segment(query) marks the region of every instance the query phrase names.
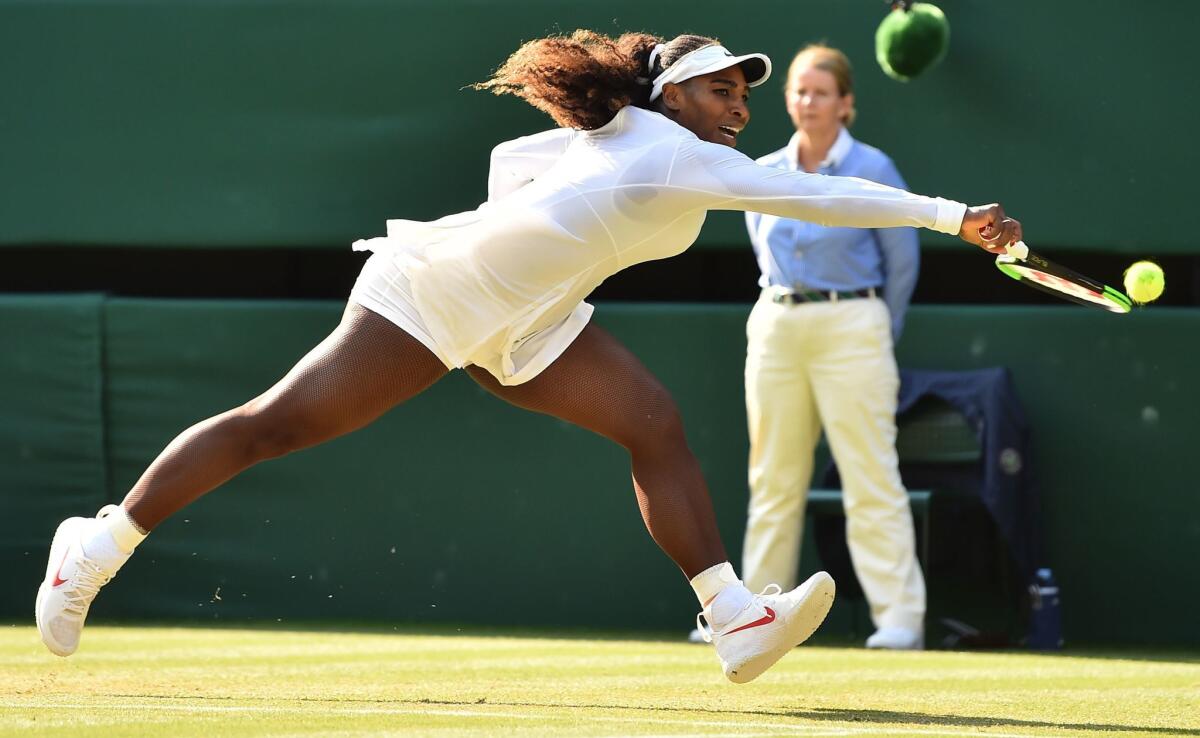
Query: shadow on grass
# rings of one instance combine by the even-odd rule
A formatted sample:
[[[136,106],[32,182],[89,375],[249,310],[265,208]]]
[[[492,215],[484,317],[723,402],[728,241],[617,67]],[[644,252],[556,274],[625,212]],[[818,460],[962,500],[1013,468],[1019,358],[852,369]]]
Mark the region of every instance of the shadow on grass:
[[[980,717],[887,710],[828,708],[789,710],[746,710],[589,703],[571,703],[493,700],[485,697],[469,700],[405,699],[401,698],[388,699],[341,697],[330,699],[300,697],[292,700],[297,703],[395,705],[428,705],[450,707],[486,706],[495,707],[566,709],[591,709],[636,712],[702,714],[720,717],[788,718],[812,721],[907,726],[916,725],[969,728],[1041,728],[1079,732],[1085,734],[1131,732],[1151,733],[1166,736],[1200,736],[1200,729],[1173,727],[1153,727],[1122,724],[1053,722],[1000,717]],[[233,696],[189,696],[142,694],[111,694],[115,698],[254,702],[260,699],[277,703],[280,699]]]
[[[1174,736],[1200,736],[1200,729],[1169,727],[1152,727],[1120,724],[1055,722],[998,717],[979,717],[884,710],[828,708],[806,709],[779,713],[799,719],[842,722],[897,724],[914,724],[936,726],[992,728],[1043,728],[1076,731],[1087,733],[1108,732],[1140,732]]]

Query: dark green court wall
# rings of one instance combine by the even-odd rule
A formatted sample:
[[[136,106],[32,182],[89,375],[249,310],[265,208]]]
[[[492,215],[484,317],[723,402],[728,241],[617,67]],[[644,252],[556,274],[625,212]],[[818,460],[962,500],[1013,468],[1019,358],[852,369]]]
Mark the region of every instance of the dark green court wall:
[[[212,618],[237,622],[329,618],[685,629],[696,606],[687,585],[642,529],[623,451],[603,439],[558,421],[512,408],[486,394],[459,371],[363,431],[253,469],[164,523],[95,605],[95,618]],[[1188,563],[1200,544],[1200,512],[1195,504],[1194,411],[1200,404],[1200,353],[1186,338],[1200,332],[1200,310],[1148,310],[1122,317],[1073,308],[977,308],[916,306],[898,350],[903,366],[930,368],[1010,367],[1031,424],[1047,534],[1047,559],[1062,583],[1067,636],[1072,642],[1200,644],[1189,614],[1199,606],[1200,574]],[[2,558],[12,586],[0,589],[0,618],[28,618],[54,525],[67,513],[91,514],[106,501],[118,501],[161,447],[185,426],[261,393],[336,324],[342,306],[334,303],[188,301],[9,297],[0,302],[0,345],[11,346],[1,357],[0,490],[5,506]],[[731,557],[738,560],[744,520],[746,451],[741,375],[747,306],[601,305],[595,319],[625,342],[669,387],[682,408],[692,446],[704,468]]]
[[[101,297],[95,295],[26,297],[0,296],[0,495],[7,513],[0,516],[0,560],[5,582],[22,581],[45,568],[46,528],[81,509],[99,508],[107,498],[104,444]],[[22,590],[1,608],[9,615],[27,615],[31,602]]]
[[[777,76],[753,92],[753,119],[740,148],[754,157],[783,146],[790,132],[781,92],[786,65],[800,45],[822,39],[845,49],[856,66],[859,118],[854,133],[891,154],[915,191],[972,202],[1000,201],[1024,221],[1031,245],[1156,254],[1195,251],[1193,229],[1177,227],[1179,214],[1191,211],[1192,180],[1200,160],[1192,141],[1197,109],[1192,31],[1200,22],[1200,5],[1164,0],[1129,3],[951,0],[940,3],[952,24],[950,50],[942,64],[907,85],[886,78],[873,59],[873,31],[888,8],[878,0],[685,0],[578,2],[451,0],[264,0],[233,2],[206,0],[0,0],[0,215],[0,244],[140,245],[150,247],[264,246],[342,248],[356,238],[382,233],[387,217],[425,219],[476,206],[485,195],[487,153],[498,141],[548,128],[550,119],[521,102],[463,89],[487,76],[523,40],[578,27],[717,35],[735,50],[762,50],[774,58]],[[716,215],[702,234],[701,246],[742,246],[740,217]],[[934,234],[923,234],[930,244],[948,243]]]
[[[520,101],[469,91],[524,40],[575,28],[716,34],[735,51],[762,50],[775,59],[776,77],[753,93],[754,120],[740,146],[754,157],[782,146],[790,133],[782,97],[783,70],[798,47],[820,38],[847,51],[857,69],[857,137],[891,154],[913,190],[971,202],[1002,201],[1035,246],[1132,254],[1196,254],[1200,243],[1180,220],[1191,208],[1200,156],[1191,141],[1200,103],[1191,93],[1196,4],[945,0],[952,45],[942,64],[908,85],[886,79],[873,60],[873,31],[888,8],[877,0],[582,2],[455,0],[0,0],[0,247],[335,248],[383,231],[386,218],[431,218],[475,206],[485,195],[487,152],[499,141],[543,129],[550,121]],[[323,618],[685,629],[696,606],[688,588],[642,529],[623,450],[574,426],[507,407],[458,373],[361,432],[253,469],[164,524],[96,605],[95,617],[283,621]],[[1200,604],[1200,570],[1189,564],[1200,544],[1194,414],[1200,403],[1200,310],[1149,309],[1121,318],[1075,308],[917,307],[898,350],[902,365],[924,368],[1010,367],[1030,420],[1045,517],[1047,558],[1063,585],[1067,638],[1073,642],[1200,644],[1191,616]],[[156,453],[184,427],[264,391],[336,324],[341,305],[323,302],[116,300],[100,295],[1,296],[0,305],[0,555],[11,587],[0,589],[0,617],[28,619],[54,524],[120,499]],[[601,305],[595,319],[629,345],[676,395],[708,481],[731,558],[740,559],[747,447],[742,392],[745,306]],[[697,247],[746,247],[740,214],[713,213]],[[950,240],[923,231],[926,246]]]

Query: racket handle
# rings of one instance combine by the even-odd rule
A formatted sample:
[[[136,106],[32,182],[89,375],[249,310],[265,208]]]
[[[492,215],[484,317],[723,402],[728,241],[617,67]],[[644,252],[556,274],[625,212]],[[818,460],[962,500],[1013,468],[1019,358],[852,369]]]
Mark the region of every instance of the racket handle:
[[[1027,259],[1029,253],[1029,249],[1023,241],[1019,241],[1005,247],[1008,256],[1018,259],[1023,261]]]

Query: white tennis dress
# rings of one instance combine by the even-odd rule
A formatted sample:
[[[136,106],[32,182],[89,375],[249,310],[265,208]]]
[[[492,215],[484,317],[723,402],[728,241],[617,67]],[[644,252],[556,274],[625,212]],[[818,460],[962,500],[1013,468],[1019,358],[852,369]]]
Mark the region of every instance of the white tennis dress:
[[[916,225],[956,235],[967,207],[954,201],[920,196],[860,179],[826,176],[764,167],[730,147],[703,141],[663,115],[633,106],[624,108],[607,125],[592,131],[557,129],[501,143],[492,152],[488,200],[477,209],[428,222],[390,220],[386,236],[355,242],[355,250],[374,250],[352,292],[350,299],[384,316],[420,340],[450,368],[478,364],[506,386],[527,382],[562,354],[587,323],[593,308],[582,300],[608,276],[634,264],[679,254],[695,241],[709,209],[753,211],[828,225],[874,228]]]

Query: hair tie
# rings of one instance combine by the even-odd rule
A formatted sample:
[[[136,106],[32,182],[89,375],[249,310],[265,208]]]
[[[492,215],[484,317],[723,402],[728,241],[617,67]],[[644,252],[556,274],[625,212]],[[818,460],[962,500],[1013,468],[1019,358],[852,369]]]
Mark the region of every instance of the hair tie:
[[[658,59],[665,48],[664,44],[658,43],[655,46],[651,52],[648,60],[647,71],[649,75],[653,75],[654,67],[655,63]]]

